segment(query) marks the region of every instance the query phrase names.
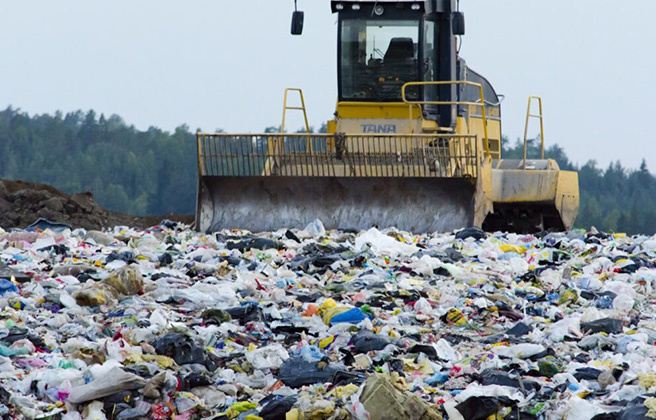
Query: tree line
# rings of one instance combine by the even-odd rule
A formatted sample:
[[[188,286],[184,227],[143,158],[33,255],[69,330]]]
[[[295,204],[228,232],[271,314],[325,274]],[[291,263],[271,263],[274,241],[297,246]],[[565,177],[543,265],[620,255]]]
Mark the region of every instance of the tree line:
[[[195,209],[197,178],[196,135],[185,124],[170,132],[154,127],[142,131],[127,123],[119,116],[98,116],[94,111],[31,115],[9,107],[0,113],[0,178],[18,179],[49,184],[69,194],[81,191],[91,191],[99,204],[108,209],[138,215],[192,214]],[[557,161],[562,169],[578,171],[581,195],[581,209],[575,226],[588,229],[592,226],[605,231],[652,234],[656,232],[656,179],[649,171],[645,162],[636,170],[626,169],[616,161],[603,170],[592,160],[579,167],[570,161],[562,147],[554,145],[546,149],[546,156]],[[503,152],[504,158],[522,158],[524,145],[518,141],[512,144],[505,138]],[[535,141],[529,144],[529,156],[537,156],[538,148]],[[276,131],[274,126],[264,131]]]
[[[194,213],[197,167],[195,135],[184,125],[177,128],[171,133],[154,127],[141,131],[123,121],[119,116],[113,115],[107,118],[103,115],[97,116],[95,111],[47,114],[31,116],[10,107],[0,113],[0,177],[49,184],[69,194],[81,191],[91,191],[99,204],[112,210],[138,215],[187,214]]]

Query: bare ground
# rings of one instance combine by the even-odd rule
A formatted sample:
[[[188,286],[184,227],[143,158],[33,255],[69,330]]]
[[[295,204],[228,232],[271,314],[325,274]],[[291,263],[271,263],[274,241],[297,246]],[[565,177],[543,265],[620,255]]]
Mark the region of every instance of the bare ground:
[[[3,229],[20,228],[25,228],[40,218],[55,222],[66,223],[75,228],[93,229],[97,230],[122,225],[139,228],[145,228],[159,224],[164,218],[189,224],[193,223],[194,216],[188,215],[171,215],[139,217],[106,210],[96,203],[91,192],[76,193],[70,196],[48,185],[15,180],[0,180],[0,225]]]

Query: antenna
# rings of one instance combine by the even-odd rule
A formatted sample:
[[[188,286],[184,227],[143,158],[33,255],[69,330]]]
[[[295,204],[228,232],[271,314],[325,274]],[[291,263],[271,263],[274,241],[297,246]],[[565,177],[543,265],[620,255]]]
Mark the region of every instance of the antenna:
[[[373,17],[377,6],[378,0],[376,0],[374,4],[374,7],[372,9],[371,17]]]

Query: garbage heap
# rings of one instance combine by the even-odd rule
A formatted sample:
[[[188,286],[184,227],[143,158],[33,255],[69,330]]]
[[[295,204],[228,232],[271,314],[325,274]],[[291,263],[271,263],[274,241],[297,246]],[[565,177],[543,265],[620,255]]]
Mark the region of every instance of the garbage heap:
[[[523,235],[466,230],[450,234],[415,235],[394,230],[326,231],[318,220],[302,230],[282,230],[257,235],[241,230],[202,235],[180,224],[167,221],[144,231],[120,226],[106,232],[54,226],[41,231],[0,230],[0,415],[1,419],[216,419],[264,420],[379,419],[522,419],[656,419],[656,311],[654,307],[656,240],[650,237],[577,231]]]

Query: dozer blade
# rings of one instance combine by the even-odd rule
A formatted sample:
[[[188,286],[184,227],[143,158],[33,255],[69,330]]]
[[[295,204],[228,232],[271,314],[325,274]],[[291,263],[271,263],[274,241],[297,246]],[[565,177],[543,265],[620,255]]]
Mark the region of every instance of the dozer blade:
[[[410,232],[444,232],[473,225],[474,218],[474,201],[475,187],[471,181],[464,179],[443,179],[412,177],[379,177],[375,178],[258,176],[205,176],[200,178],[197,214],[198,230],[206,232],[238,228],[256,232],[276,230],[282,228],[303,228],[315,219],[321,220],[327,229],[368,229],[375,225],[381,228],[393,227]]]

